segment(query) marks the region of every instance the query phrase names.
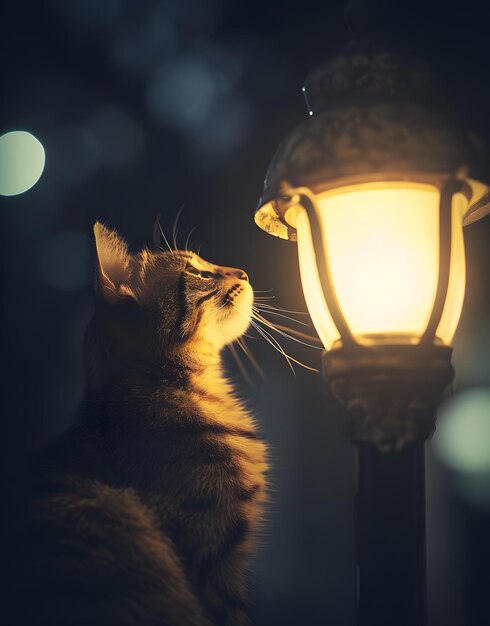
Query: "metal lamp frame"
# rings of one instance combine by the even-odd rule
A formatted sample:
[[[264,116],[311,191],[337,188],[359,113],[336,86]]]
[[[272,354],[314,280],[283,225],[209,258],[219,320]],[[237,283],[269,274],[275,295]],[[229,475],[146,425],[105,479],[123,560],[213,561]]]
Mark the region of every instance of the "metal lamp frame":
[[[374,443],[382,451],[399,450],[409,443],[425,441],[435,429],[435,410],[446,387],[452,381],[454,373],[451,364],[451,348],[436,342],[436,331],[441,319],[448,291],[452,241],[452,200],[455,193],[463,193],[468,199],[472,193],[465,181],[450,177],[440,183],[439,222],[439,268],[436,294],[430,317],[417,345],[384,345],[364,346],[358,342],[352,333],[340,307],[331,275],[328,252],[325,248],[319,209],[314,191],[306,187],[293,188],[284,181],[283,188],[286,194],[281,200],[281,214],[288,206],[301,205],[308,215],[316,264],[325,302],[340,336],[339,343],[329,351],[323,352],[323,372],[333,394],[346,409],[348,434],[354,443]]]

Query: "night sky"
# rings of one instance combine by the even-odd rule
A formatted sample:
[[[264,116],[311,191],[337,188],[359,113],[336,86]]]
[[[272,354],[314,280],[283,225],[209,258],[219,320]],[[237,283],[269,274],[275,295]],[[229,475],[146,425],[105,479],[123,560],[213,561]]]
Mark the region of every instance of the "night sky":
[[[307,71],[347,45],[351,35],[344,18],[344,2],[289,2],[194,0],[15,0],[6,0],[0,8],[2,76],[0,135],[13,130],[28,130],[40,140],[46,152],[46,167],[38,183],[24,194],[1,198],[2,308],[2,474],[7,481],[42,447],[70,426],[83,393],[82,337],[93,306],[94,251],[91,226],[98,219],[120,231],[134,251],[152,243],[152,228],[157,214],[167,235],[181,207],[178,241],[183,244],[192,227],[191,243],[210,261],[246,269],[256,290],[270,290],[278,307],[305,312],[294,244],[267,236],[254,225],[253,216],[267,166],[281,138],[307,115],[300,88]],[[226,358],[230,374],[256,414],[263,436],[271,447],[271,503],[251,582],[254,624],[353,626],[355,589],[353,530],[354,452],[339,430],[342,414],[318,375],[295,366],[295,375],[274,348],[255,338],[248,342],[268,379],[264,382],[246,362],[252,383],[247,383],[229,354]],[[466,228],[467,288],[462,318],[454,343],[455,385],[440,414],[440,429],[428,454],[428,547],[431,626],[474,626],[489,618],[490,493],[490,216]],[[470,0],[452,7],[443,2],[371,2],[355,1],[350,23],[355,30],[370,27],[431,63],[452,103],[490,145],[490,41],[485,3]],[[320,367],[320,352],[284,341],[285,349],[312,367]]]

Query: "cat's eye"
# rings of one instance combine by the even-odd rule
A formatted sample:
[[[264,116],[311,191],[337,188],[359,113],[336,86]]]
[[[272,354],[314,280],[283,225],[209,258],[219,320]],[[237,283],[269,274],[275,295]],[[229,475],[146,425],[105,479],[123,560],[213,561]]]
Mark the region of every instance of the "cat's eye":
[[[187,266],[185,270],[186,272],[204,279],[209,279],[213,278],[214,274],[211,272],[207,271],[199,270],[193,266],[189,265],[190,266]]]

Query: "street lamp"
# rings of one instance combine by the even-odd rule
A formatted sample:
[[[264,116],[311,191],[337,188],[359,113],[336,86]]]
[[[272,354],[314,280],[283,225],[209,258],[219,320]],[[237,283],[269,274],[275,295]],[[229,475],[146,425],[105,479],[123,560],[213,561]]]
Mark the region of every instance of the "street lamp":
[[[425,507],[424,442],[434,429],[436,409],[443,392],[453,377],[450,345],[460,317],[465,292],[465,264],[463,227],[490,213],[490,192],[480,166],[485,160],[480,139],[460,125],[423,61],[388,48],[368,38],[352,42],[341,54],[309,73],[303,88],[310,117],[287,136],[278,149],[270,165],[254,221],[269,234],[297,242],[301,280],[310,315],[324,347],[323,371],[332,393],[345,408],[347,429],[358,452],[358,490],[356,504],[358,570],[358,611],[360,624],[420,626],[425,623]]]

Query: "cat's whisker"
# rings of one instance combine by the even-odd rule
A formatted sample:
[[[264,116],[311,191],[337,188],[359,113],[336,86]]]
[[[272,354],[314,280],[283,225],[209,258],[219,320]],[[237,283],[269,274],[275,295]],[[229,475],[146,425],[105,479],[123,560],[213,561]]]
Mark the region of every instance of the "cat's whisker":
[[[253,316],[255,320],[262,323],[272,330],[274,330],[286,338],[311,348],[319,350],[323,349],[322,347],[309,344],[303,340],[298,338],[298,336],[308,340],[320,343],[320,340],[314,337],[287,327],[275,324],[274,324],[262,316],[254,312]]]
[[[295,376],[294,368],[292,367],[291,360],[295,360],[286,353],[278,341],[263,328],[260,327],[254,320],[254,319],[244,314],[237,306],[232,303],[232,307],[240,314],[247,319],[252,327],[272,346],[279,352],[283,355],[292,371]]]
[[[186,239],[184,248],[186,252],[189,252],[188,246],[189,247],[190,238],[197,228],[197,225],[192,228],[191,229]]]
[[[261,312],[266,312],[276,316],[284,318],[296,323],[304,326],[309,327],[310,326],[306,323],[295,319],[289,316],[282,313],[267,309]],[[256,304],[253,308],[253,310],[258,314],[260,314],[262,308],[257,305]]]
[[[160,219],[160,215],[157,215],[154,225],[153,234],[155,245],[165,251],[164,247],[161,245],[160,234],[169,252],[172,253],[174,252],[171,247],[161,225]]]
[[[319,372],[318,368],[314,368],[307,365],[286,353],[281,345],[276,338],[269,333],[266,329],[259,326],[258,321],[255,319],[253,314],[251,319],[243,313],[236,305],[232,304],[233,308],[249,320],[251,326],[276,350],[283,355],[292,371],[295,376],[296,374],[291,362],[293,362],[310,371]],[[291,337],[287,337],[283,331],[279,331],[287,338],[294,339]],[[276,330],[273,326],[269,326],[271,329]],[[311,348],[316,346],[307,346]]]
[[[241,348],[248,358],[250,362],[257,372],[261,378],[265,381],[267,381],[267,378],[263,370],[258,363],[253,354],[251,350],[246,343],[245,340],[242,335],[242,337],[237,339],[236,341],[239,347]]]
[[[260,322],[264,323],[264,324],[273,329],[279,326],[282,331],[287,333],[289,330],[294,332],[294,329],[285,326],[280,327],[277,323],[270,320],[262,315],[260,311],[254,307],[252,309],[252,314],[253,318]],[[308,326],[307,324],[280,314],[275,314],[281,317],[284,317],[304,326]]]
[[[323,350],[323,346],[322,342],[319,338],[312,335],[307,334],[292,328],[278,324],[273,324],[275,330],[281,331],[287,334],[289,333],[293,335],[293,337],[289,337],[294,340],[294,336],[299,338],[305,339],[307,341],[311,341],[320,345],[314,346],[309,345],[307,346],[316,349]]]
[[[296,374],[290,362],[293,362],[305,369],[312,372],[319,373],[319,369],[309,366],[288,354],[283,350],[281,345],[281,350],[278,350],[284,355],[293,372],[295,376]],[[266,333],[268,337],[271,337],[271,339],[276,340],[268,333],[263,328],[262,331]],[[277,341],[276,342],[280,345]]]
[[[318,373],[320,371],[317,369],[309,366],[300,361],[286,352],[280,343],[268,331],[261,327],[254,321],[254,326],[258,332],[268,340],[270,344],[274,347],[284,356],[295,376],[297,375],[291,363],[295,363],[308,370]]]
[[[223,309],[227,304],[227,302],[224,303],[218,307],[213,309],[210,313],[210,315],[216,314],[217,313]]]
[[[289,355],[287,355],[282,347],[276,339],[272,336],[264,329],[260,327],[257,323],[252,320],[250,320],[251,325],[256,331],[261,336],[277,351],[283,356],[291,369],[294,375],[296,375],[290,359]]]
[[[238,354],[238,353],[233,344],[229,344],[228,346],[233,357],[236,362],[239,369],[244,379],[249,386],[253,387],[254,384],[245,367]]]
[[[172,232],[172,239],[174,247],[174,251],[178,249],[178,244],[177,240],[178,234],[178,227],[180,218],[184,208],[184,205],[182,205],[179,210],[174,221]]]
[[[287,313],[300,315],[309,316],[309,313],[304,311],[300,311],[284,309],[285,308],[275,306],[271,304],[265,303],[264,303],[259,300],[258,303],[259,308],[267,309],[270,310],[274,310],[283,313]]]

